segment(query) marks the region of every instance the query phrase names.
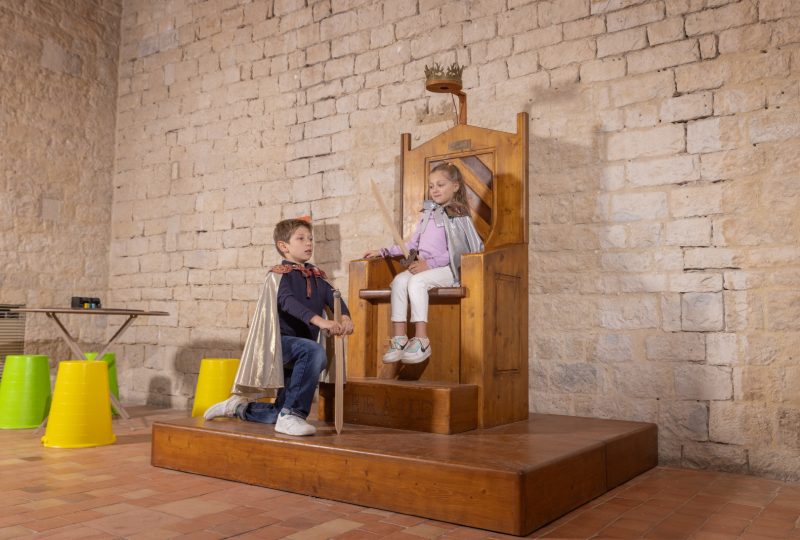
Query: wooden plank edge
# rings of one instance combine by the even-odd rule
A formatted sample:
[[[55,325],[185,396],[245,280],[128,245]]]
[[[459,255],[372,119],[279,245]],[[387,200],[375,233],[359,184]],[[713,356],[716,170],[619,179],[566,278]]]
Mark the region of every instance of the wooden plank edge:
[[[151,462],[153,466],[218,478],[401,513],[514,535],[523,534],[519,526],[523,519],[522,472],[510,470],[500,471],[394,455],[379,455],[358,451],[300,444],[290,440],[265,439],[246,434],[212,431],[194,427],[157,423],[153,424]],[[408,497],[397,497],[403,491],[399,483],[406,483]],[[175,445],[161,449],[166,445],[166,438]],[[298,469],[297,462],[303,462],[304,469]],[[324,462],[330,464],[326,471]]]

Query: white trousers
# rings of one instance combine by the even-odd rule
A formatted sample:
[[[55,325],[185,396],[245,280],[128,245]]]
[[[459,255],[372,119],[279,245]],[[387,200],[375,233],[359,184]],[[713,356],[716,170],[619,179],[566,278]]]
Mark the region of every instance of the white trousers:
[[[428,270],[415,274],[407,270],[395,276],[391,284],[391,322],[405,322],[408,311],[409,301],[411,306],[410,322],[427,322],[429,300],[428,291],[432,288],[453,286],[455,282],[454,275],[448,266]]]

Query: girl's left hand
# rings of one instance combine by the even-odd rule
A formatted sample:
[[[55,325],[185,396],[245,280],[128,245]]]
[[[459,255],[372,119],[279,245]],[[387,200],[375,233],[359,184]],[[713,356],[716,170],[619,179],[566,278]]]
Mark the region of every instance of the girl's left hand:
[[[418,259],[420,260],[415,261],[409,265],[408,269],[412,274],[416,274],[424,271],[429,270],[429,268],[426,261],[422,259]]]

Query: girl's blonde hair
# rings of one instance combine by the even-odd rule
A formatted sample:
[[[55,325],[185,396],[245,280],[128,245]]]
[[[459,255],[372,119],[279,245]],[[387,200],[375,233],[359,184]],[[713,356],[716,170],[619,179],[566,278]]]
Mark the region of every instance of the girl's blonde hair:
[[[466,208],[468,205],[466,188],[462,173],[458,167],[451,162],[442,162],[437,165],[431,170],[431,174],[434,172],[444,172],[450,181],[459,183],[459,188],[455,193],[452,200],[465,206]]]

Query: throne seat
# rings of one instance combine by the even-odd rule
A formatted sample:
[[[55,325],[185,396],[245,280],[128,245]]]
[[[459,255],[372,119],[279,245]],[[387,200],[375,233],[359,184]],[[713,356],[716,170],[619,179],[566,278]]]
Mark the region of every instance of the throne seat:
[[[466,297],[466,287],[441,287],[428,290],[429,298],[433,301],[440,299],[458,299]],[[387,288],[379,289],[363,289],[359,291],[359,298],[374,302],[388,302],[391,298],[391,289]]]

